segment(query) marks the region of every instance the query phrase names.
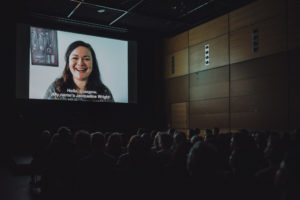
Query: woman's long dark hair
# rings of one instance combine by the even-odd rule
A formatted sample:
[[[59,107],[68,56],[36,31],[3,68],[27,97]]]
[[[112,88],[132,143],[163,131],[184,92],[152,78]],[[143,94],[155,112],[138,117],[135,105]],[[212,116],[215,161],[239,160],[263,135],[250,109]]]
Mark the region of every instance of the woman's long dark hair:
[[[70,73],[69,64],[69,57],[72,51],[76,48],[80,46],[86,47],[90,50],[92,57],[92,71],[88,78],[87,84],[86,86],[86,90],[93,90],[98,92],[102,92],[105,88],[105,87],[101,80],[96,55],[91,45],[82,41],[76,41],[72,43],[71,43],[67,49],[65,56],[66,64],[63,72],[62,77],[56,80],[56,89],[60,92],[65,92],[68,88],[71,89],[76,88],[76,86],[73,80],[73,77],[71,71]]]

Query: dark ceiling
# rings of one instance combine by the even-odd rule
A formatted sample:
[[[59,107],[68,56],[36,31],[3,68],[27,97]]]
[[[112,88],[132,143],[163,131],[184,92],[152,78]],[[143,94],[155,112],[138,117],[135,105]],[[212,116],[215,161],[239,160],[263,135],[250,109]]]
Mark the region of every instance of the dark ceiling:
[[[150,32],[164,37],[171,36],[189,29],[247,4],[254,0],[27,0],[22,5],[22,16],[25,15],[35,19],[53,20],[57,22],[79,24],[88,26],[92,26],[114,32]]]

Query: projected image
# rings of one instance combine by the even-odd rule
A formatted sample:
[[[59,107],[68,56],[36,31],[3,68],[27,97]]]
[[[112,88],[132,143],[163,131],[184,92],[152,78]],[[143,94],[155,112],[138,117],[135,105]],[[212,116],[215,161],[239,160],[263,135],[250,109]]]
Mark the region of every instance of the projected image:
[[[44,98],[47,99],[72,100],[88,101],[89,100],[105,102],[113,102],[113,98],[111,93],[109,89],[101,82],[97,59],[94,51],[90,44],[86,43],[82,41],[75,41],[68,47],[65,55],[66,61],[65,67],[62,76],[54,81],[47,90]]]
[[[40,99],[57,100],[78,101],[107,102],[121,102],[128,103],[128,41],[119,40],[94,36],[54,30],[44,30],[41,28],[31,27],[31,49],[36,49],[36,51],[30,51],[29,78],[29,99]],[[38,54],[38,51],[45,50],[47,53],[47,47],[50,52],[58,52],[58,54]],[[43,46],[38,44],[39,38],[44,35],[46,39],[41,40],[41,44],[47,44]],[[32,30],[38,30],[35,37],[32,36]],[[53,67],[51,64],[55,65],[57,62],[59,67]],[[46,35],[51,35],[49,42]],[[56,42],[57,39],[57,50],[54,49]],[[39,37],[37,33],[43,33]],[[52,37],[57,34],[57,37]]]

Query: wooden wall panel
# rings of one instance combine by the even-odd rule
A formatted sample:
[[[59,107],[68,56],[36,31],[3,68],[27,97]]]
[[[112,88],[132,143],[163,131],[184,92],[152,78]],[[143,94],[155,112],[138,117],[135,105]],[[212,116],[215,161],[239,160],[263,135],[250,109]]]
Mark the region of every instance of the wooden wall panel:
[[[188,87],[189,83],[189,77],[187,76],[184,76],[180,77],[171,79],[167,79],[165,82],[165,98],[167,103],[173,103],[184,102],[188,101],[189,89]]]
[[[257,1],[229,13],[229,22],[230,32],[234,31],[246,26],[254,24],[258,22],[284,13],[286,5],[285,0],[257,0]]]
[[[222,67],[210,70],[203,71],[201,72],[197,72],[190,75],[190,99],[191,101],[208,99],[214,98],[229,97],[229,68],[227,65],[226,67]]]
[[[165,74],[164,89],[165,93],[167,118],[169,125],[179,130],[187,130],[191,128],[206,128],[219,127],[225,129],[231,127],[232,130],[241,128],[258,129],[282,129],[299,127],[300,121],[300,69],[299,65],[300,45],[300,35],[299,16],[300,2],[296,0],[258,0],[246,6],[164,41],[164,55],[165,59],[164,68]],[[259,32],[259,48],[257,52],[252,52],[252,32],[255,28]],[[204,62],[205,58],[204,48],[206,44],[210,44],[210,65],[206,66]],[[172,73],[171,62],[173,55],[175,59],[174,73]]]
[[[275,74],[280,75],[286,77],[288,76],[288,57],[286,52],[278,54],[255,59],[249,61],[238,63],[231,65],[230,71],[231,75],[231,80],[250,79],[248,78],[259,77],[270,76]]]
[[[230,104],[231,104],[230,108],[232,113],[247,112],[256,112],[254,113],[261,112],[270,113],[270,114],[274,113],[274,114],[278,113],[278,114],[287,116],[288,98],[286,98],[288,95],[288,90],[284,90],[286,91],[283,93],[276,93],[276,90],[274,93],[270,93],[255,95],[239,96],[235,97],[231,97]]]
[[[174,54],[172,53],[188,48],[188,31],[181,33],[175,36],[164,40],[164,51],[163,49],[164,55]]]
[[[179,51],[165,57],[164,66],[164,77],[167,78],[172,78],[185,75],[188,74],[188,49],[184,49],[184,50]],[[174,56],[174,73],[172,73],[172,56]]]
[[[238,63],[231,66],[231,95],[232,97],[236,96],[251,95],[268,93],[272,93],[274,92],[278,93],[286,91],[288,87],[288,58],[286,53],[278,54],[257,59],[241,63]]]
[[[190,73],[201,71],[227,65],[229,64],[229,60],[228,39],[228,34],[219,37],[212,40],[207,41],[191,47],[190,46],[189,55]],[[205,45],[209,43],[209,49],[210,63],[207,67],[205,64]]]
[[[228,33],[228,16],[227,14],[222,16],[203,24],[189,30],[189,46],[193,46],[194,45],[216,37],[224,34]]]
[[[278,54],[252,60],[240,63],[234,64],[231,67],[231,96],[230,101],[231,123],[231,128],[260,128],[283,129],[288,126],[288,59],[287,52]]]
[[[277,113],[261,112],[241,112],[239,113],[231,113],[231,128],[236,129],[244,129],[242,128],[251,129],[260,129],[283,130],[287,128],[287,113],[286,115],[282,115]]]
[[[300,1],[298,0],[288,0],[288,45],[289,49],[293,49],[300,48],[300,21],[299,23],[300,15],[300,11],[299,13],[300,7]]]
[[[283,80],[281,76],[272,76],[268,77],[259,77],[248,79],[246,79],[231,81],[231,97],[237,96],[250,95],[254,95],[268,93],[275,91],[284,91],[288,89],[288,83],[286,78],[284,79]]]
[[[191,113],[197,113],[202,115],[207,114],[227,113],[229,112],[229,98],[219,98],[217,99],[213,99],[197,101],[192,101],[190,105],[191,107]]]
[[[225,113],[212,114],[200,115],[196,114],[198,113],[191,113],[190,116],[191,120],[190,124],[190,128],[206,128],[221,127],[225,127],[225,128],[229,126],[228,124],[229,115]]]
[[[287,45],[286,36],[286,22],[283,14],[274,18],[269,19],[265,21],[250,26],[231,33],[230,34],[230,63],[235,63],[256,58],[281,52],[286,50]],[[258,52],[252,52],[252,31],[257,28],[259,32],[259,48]]]
[[[178,129],[176,128],[183,129],[187,129],[188,125],[188,103],[186,102],[182,103],[179,103],[171,104],[171,122],[172,120],[171,127]]]
[[[200,101],[194,101],[190,102],[190,128],[209,128],[218,127],[227,128],[229,125],[229,98],[221,98],[219,99],[215,99]]]
[[[230,101],[231,107],[231,128],[257,128],[280,129],[286,129],[288,126],[288,91],[286,90],[284,94],[282,93],[272,93],[246,96],[232,97]]]

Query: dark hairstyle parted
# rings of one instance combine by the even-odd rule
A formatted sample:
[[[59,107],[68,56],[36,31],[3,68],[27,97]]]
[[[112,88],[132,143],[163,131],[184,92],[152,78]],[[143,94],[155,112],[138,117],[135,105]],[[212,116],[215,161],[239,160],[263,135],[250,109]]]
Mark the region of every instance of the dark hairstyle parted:
[[[86,87],[87,90],[92,90],[96,91],[101,92],[105,90],[105,86],[103,84],[101,80],[100,75],[98,64],[95,52],[91,46],[91,45],[82,41],[75,41],[69,45],[65,54],[65,58],[66,64],[61,78],[57,79],[56,83],[57,87],[56,89],[60,92],[64,92],[69,88],[76,88],[76,86],[74,82],[73,83],[73,78],[69,68],[69,57],[73,50],[80,46],[86,47],[90,50],[92,57],[92,71],[88,79]]]

